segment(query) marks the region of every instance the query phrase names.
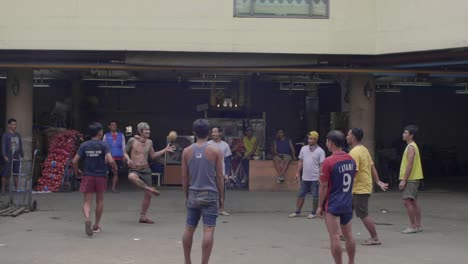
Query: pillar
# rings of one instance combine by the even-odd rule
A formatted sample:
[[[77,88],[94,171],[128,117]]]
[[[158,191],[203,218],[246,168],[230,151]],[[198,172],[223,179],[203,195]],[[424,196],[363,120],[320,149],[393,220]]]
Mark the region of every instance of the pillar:
[[[361,128],[364,132],[363,145],[367,147],[372,157],[374,157],[375,149],[375,84],[372,76],[368,75],[352,75],[349,83],[350,87],[350,105],[349,128]]]
[[[305,118],[307,131],[305,132],[314,131],[320,131],[318,130],[319,118],[319,104],[318,87],[314,85],[313,87],[309,87],[307,88],[306,105]]]
[[[24,154],[24,158],[28,160],[32,159],[33,145],[33,69],[28,69],[26,70],[13,70],[8,72],[6,98],[6,120],[13,118],[17,120],[17,132],[21,134]]]
[[[81,116],[82,92],[81,87],[81,80],[80,78],[75,76],[75,78],[72,78],[71,88],[72,100],[72,128],[77,129],[75,130],[81,131],[82,127]]]

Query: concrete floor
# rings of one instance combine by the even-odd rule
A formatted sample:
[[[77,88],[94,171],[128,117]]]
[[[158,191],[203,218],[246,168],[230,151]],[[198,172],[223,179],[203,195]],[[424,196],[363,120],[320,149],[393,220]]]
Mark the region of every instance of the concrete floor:
[[[34,195],[39,204],[39,211],[22,215],[16,218],[0,217],[0,264],[27,263],[70,263],[183,263],[181,239],[185,218],[182,192],[177,188],[164,188],[160,198],[155,199],[150,210],[150,216],[156,220],[156,225],[142,225],[137,223],[141,193],[131,188],[118,194],[106,193],[105,208],[102,224],[103,232],[90,238],[86,237],[81,212],[81,195],[77,193],[43,194]],[[227,208],[233,215],[219,218],[211,262],[227,264],[236,263],[332,263],[329,248],[328,235],[322,220],[308,220],[304,217],[292,219],[286,217],[294,209],[295,193],[253,193],[237,191],[227,193]],[[371,200],[371,213],[378,225],[378,231],[385,244],[377,247],[357,246],[357,263],[365,264],[376,263],[382,264],[423,263],[468,263],[468,255],[466,248],[468,233],[466,226],[468,222],[468,193],[432,189],[421,194],[424,232],[413,235],[405,235],[398,233],[408,222],[397,192],[375,194]],[[354,218],[353,231],[359,243],[369,237],[361,222]],[[200,250],[201,234],[200,229],[196,236],[193,251],[193,263],[200,263]],[[382,214],[382,209],[389,211]]]

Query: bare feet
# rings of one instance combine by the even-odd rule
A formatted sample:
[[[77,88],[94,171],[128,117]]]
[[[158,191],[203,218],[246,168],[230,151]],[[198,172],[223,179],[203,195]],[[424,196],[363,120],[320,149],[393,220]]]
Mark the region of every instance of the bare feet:
[[[160,193],[156,188],[152,187],[147,187],[147,191],[148,191],[155,196],[159,196],[160,194]]]
[[[91,220],[86,220],[85,223],[85,232],[88,236],[92,236],[93,235],[92,224]]]

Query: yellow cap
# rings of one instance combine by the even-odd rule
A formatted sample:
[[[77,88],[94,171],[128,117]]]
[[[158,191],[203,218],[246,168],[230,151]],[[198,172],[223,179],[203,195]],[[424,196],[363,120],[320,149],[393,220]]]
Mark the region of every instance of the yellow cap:
[[[310,131],[312,132],[309,132],[308,137],[311,138],[318,139],[319,137],[319,136],[318,132],[314,131]]]

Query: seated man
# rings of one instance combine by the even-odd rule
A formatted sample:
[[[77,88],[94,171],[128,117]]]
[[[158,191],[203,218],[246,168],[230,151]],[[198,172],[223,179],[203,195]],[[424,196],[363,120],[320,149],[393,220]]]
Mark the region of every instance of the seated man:
[[[241,141],[232,142],[233,147],[232,152],[238,156],[242,157],[242,165],[244,169],[246,175],[248,178],[249,172],[249,160],[255,156],[259,155],[257,138],[253,135],[253,131],[251,127],[246,127],[244,134],[244,136]],[[244,178],[240,181],[244,184],[247,182],[247,178]]]
[[[273,143],[272,151],[274,156],[274,160],[273,158],[275,168],[278,174],[277,182],[280,183],[284,182],[285,178],[284,175],[289,166],[291,160],[295,160],[295,150],[291,140],[285,136],[284,129],[281,128],[276,130],[276,138]]]

